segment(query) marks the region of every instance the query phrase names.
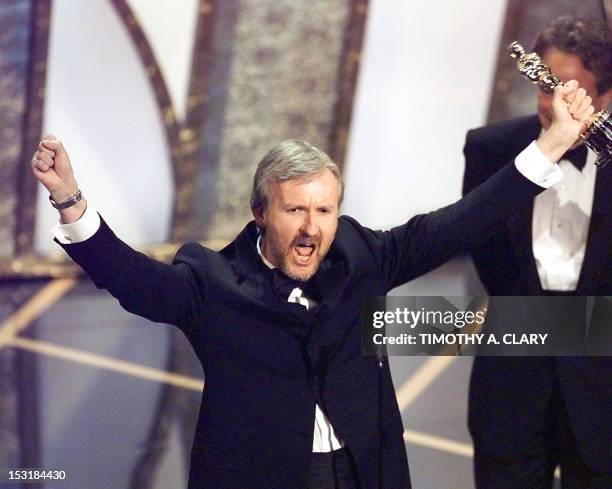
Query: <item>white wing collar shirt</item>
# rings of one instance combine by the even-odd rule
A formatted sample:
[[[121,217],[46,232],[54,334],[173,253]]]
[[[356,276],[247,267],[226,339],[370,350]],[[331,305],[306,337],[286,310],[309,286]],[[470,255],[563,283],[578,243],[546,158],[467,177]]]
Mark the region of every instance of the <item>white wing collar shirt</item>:
[[[558,163],[564,174],[563,180],[550,187],[535,198],[532,221],[532,248],[541,285],[544,290],[559,291],[572,291],[576,290],[584,258],[592,209],[597,169],[594,164],[595,154],[589,149],[585,166],[580,170],[569,161],[563,159]]]

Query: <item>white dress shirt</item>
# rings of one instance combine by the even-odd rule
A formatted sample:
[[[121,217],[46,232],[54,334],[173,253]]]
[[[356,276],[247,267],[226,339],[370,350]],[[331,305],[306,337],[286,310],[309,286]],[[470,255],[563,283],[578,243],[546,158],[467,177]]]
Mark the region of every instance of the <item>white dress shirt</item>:
[[[584,258],[592,209],[597,170],[594,164],[595,154],[589,150],[586,163],[580,172],[569,160],[560,160],[559,165],[564,175],[563,181],[555,184],[535,198],[532,219],[532,248],[541,285],[544,290],[559,291],[572,291],[576,290]]]

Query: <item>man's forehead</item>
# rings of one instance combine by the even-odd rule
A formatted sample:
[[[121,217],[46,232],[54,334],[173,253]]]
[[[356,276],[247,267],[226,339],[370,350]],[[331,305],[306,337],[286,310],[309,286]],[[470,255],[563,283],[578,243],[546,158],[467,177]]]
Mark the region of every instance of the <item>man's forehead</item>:
[[[272,198],[276,197],[282,200],[291,200],[295,199],[308,200],[314,199],[321,200],[331,200],[331,204],[337,204],[340,190],[340,183],[333,173],[326,169],[314,174],[300,176],[281,182],[275,181],[271,183],[270,188]]]

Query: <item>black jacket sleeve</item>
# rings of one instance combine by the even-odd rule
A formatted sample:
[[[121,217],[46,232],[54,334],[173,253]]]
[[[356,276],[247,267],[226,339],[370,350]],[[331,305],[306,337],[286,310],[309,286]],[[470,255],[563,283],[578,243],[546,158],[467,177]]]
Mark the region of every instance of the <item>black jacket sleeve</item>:
[[[500,165],[497,159],[493,163],[497,165],[497,168],[491,164],[491,156],[487,157],[486,149],[483,149],[476,132],[472,130],[467,132],[466,141],[463,149],[464,157],[466,162],[462,190],[462,195],[466,195],[475,188],[483,183],[498,170]]]
[[[483,244],[496,232],[503,228],[504,222],[519,208],[527,204],[543,189],[520,174],[513,162],[506,165],[485,182],[456,203],[432,212],[415,216],[406,223],[387,231],[366,231],[366,238],[377,262],[387,291],[432,270],[462,252],[469,252],[474,248]]]
[[[464,148],[465,168],[463,183],[463,195],[467,194],[492,176],[501,166],[514,157],[528,144],[535,139],[540,131],[540,126],[536,116],[529,116],[468,131]],[[512,228],[515,232],[530,233],[527,221],[530,207],[533,203],[533,198],[525,202],[525,208],[508,217],[503,228],[492,236],[484,243],[470,251],[471,256],[480,278],[488,293],[493,295],[522,294],[531,294],[530,288],[524,277],[525,264],[518,255],[508,232]],[[521,241],[528,247],[531,239],[530,234]],[[521,248],[520,253],[532,253]]]
[[[195,274],[190,264],[201,246],[196,243],[185,244],[177,253],[172,265],[162,263],[134,250],[115,235],[102,218],[100,227],[94,235],[85,241],[68,245],[59,243],[72,259],[81,266],[99,288],[108,290],[121,304],[128,311],[154,321],[177,325],[189,335],[202,309],[206,295],[207,281],[201,278],[201,273]]]

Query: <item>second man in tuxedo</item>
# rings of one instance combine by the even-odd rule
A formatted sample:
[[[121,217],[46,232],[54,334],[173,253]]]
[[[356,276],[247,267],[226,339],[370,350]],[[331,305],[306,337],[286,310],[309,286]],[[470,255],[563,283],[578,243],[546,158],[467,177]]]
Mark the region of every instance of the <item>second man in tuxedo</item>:
[[[476,357],[473,369],[470,390],[469,427],[474,441],[476,485],[478,489],[551,489],[554,467],[561,465],[563,488],[612,488],[612,455],[610,451],[612,436],[612,357],[576,357]],[[593,163],[596,156],[580,144],[562,158],[560,165],[565,175],[564,180],[541,194],[509,220],[504,233],[498,234],[472,254],[479,275],[489,295],[612,295],[612,213],[610,196],[612,191],[612,169],[597,170]],[[606,24],[565,16],[552,21],[538,36],[534,49],[561,80],[576,78],[592,97],[595,110],[605,108],[612,98],[612,45]],[[479,185],[521,150],[524,145],[551,125],[551,96],[541,91],[538,96],[537,115],[507,121],[468,132],[464,151],[466,163],[463,192],[467,193]]]

